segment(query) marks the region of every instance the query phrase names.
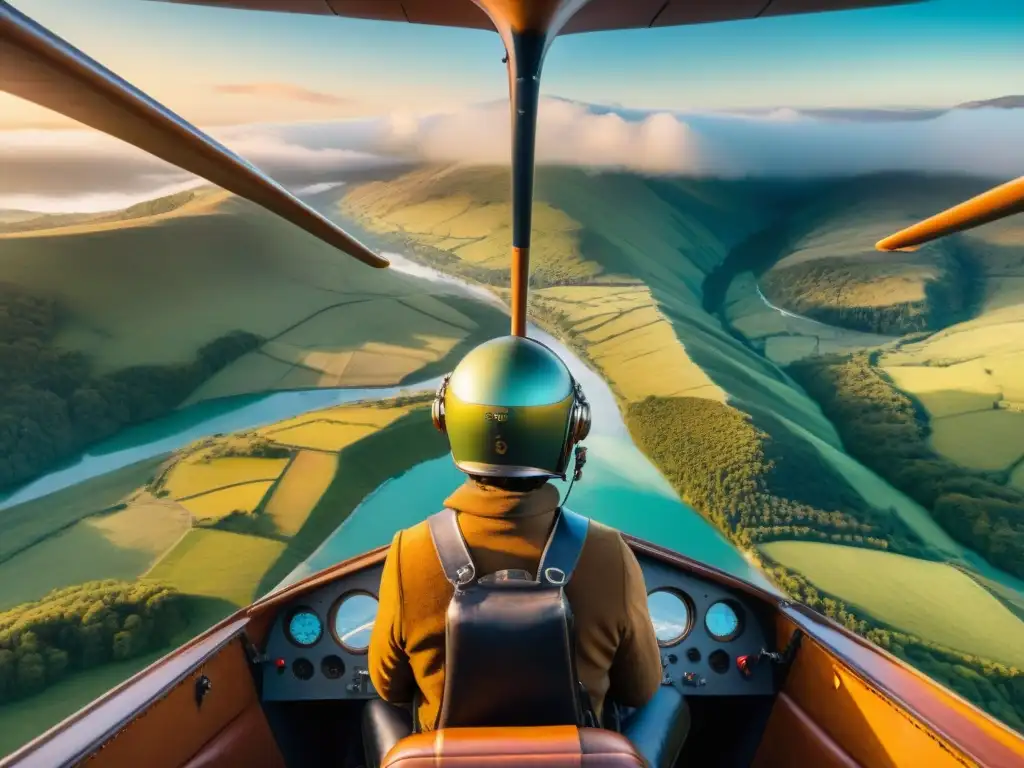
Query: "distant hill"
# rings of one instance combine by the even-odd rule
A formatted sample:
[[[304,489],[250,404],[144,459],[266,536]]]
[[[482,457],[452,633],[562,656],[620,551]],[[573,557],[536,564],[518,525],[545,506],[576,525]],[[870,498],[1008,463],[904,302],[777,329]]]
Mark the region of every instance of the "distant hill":
[[[974,109],[988,107],[1004,109],[1013,109],[1024,108],[1024,95],[1010,95],[986,100],[966,102],[961,104],[956,107],[958,109]]]
[[[860,122],[891,122],[932,120],[956,110],[970,110],[983,108],[1024,109],[1024,95],[1008,95],[990,99],[966,102],[949,107],[919,108],[848,108],[842,107],[800,108],[776,107],[768,108],[725,110],[736,114],[769,115],[783,109],[792,109],[794,114],[821,119]],[[552,100],[582,106],[594,115],[615,114],[628,120],[641,120],[655,112],[669,111],[684,116],[684,112],[680,110],[637,109],[608,105],[594,104],[561,97],[547,97]]]
[[[45,214],[27,211],[0,211],[0,234],[43,231],[77,225],[90,225],[113,224],[163,215],[204,203],[214,204],[226,198],[226,193],[209,186],[203,186],[195,189],[141,202],[123,209],[93,213],[73,213]]]

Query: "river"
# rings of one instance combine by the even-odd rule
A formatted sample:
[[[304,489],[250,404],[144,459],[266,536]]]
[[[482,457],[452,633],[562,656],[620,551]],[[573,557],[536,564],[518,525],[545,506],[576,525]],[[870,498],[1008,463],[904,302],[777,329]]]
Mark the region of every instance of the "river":
[[[766,579],[719,532],[676,496],[675,491],[631,441],[612,392],[602,378],[555,338],[531,324],[528,335],[543,342],[559,354],[582,385],[592,407],[593,429],[587,440],[588,460],[583,477],[572,490],[570,506],[595,520],[717,566],[740,577],[767,585]],[[20,488],[0,501],[0,510],[48,494],[145,459],[171,452],[209,435],[254,428],[314,410],[360,400],[389,398],[398,394],[437,389],[439,378],[397,387],[358,389],[321,389],[229,397],[187,406],[165,417],[129,428],[90,449],[76,460]],[[285,583],[376,546],[388,543],[397,529],[414,524],[440,508],[447,495],[464,479],[447,456],[423,463],[390,480],[368,496]],[[445,290],[468,294],[476,299],[501,305],[501,301],[487,290],[444,275],[390,252],[393,269],[436,283]],[[567,484],[557,482],[564,494]]]

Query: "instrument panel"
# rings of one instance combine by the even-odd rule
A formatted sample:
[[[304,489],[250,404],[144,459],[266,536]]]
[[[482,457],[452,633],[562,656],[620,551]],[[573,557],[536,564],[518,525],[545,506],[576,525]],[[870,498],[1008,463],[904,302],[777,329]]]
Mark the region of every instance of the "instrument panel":
[[[648,591],[648,606],[661,652],[664,685],[674,685],[689,696],[766,695],[774,692],[771,663],[756,663],[761,649],[771,650],[762,627],[747,598],[708,581],[692,577],[658,561],[638,556]],[[368,675],[367,650],[377,610],[377,594],[383,565],[378,565],[323,587],[303,597],[278,612],[268,640],[263,668],[263,700],[270,701],[365,699],[377,696]]]
[[[263,669],[263,700],[280,701],[338,699],[364,699],[376,696],[368,675],[367,652],[378,605],[377,596],[383,565],[378,565],[328,585],[298,599],[278,613],[267,644]]]

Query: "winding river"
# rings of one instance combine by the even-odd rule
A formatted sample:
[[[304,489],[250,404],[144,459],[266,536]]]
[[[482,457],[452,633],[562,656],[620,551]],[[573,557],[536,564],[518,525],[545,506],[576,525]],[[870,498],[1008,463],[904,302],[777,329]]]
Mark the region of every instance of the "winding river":
[[[528,333],[560,354],[583,387],[592,406],[594,425],[587,440],[588,458],[583,477],[571,491],[572,507],[602,523],[717,566],[740,577],[767,585],[766,579],[723,536],[677,496],[669,484],[631,441],[614,396],[604,380],[555,338],[531,325]],[[24,486],[0,500],[0,510],[66,488],[91,478],[183,447],[196,440],[209,435],[258,427],[314,410],[360,400],[389,398],[398,394],[437,389],[439,377],[404,386],[362,389],[321,389],[229,397],[185,407],[161,419],[132,427],[90,449],[75,461]],[[373,491],[300,567],[287,577],[285,583],[369,549],[389,542],[397,529],[414,524],[440,508],[448,494],[464,479],[447,456],[423,463],[388,481]],[[485,289],[471,285],[416,264],[396,254],[387,254],[396,270],[436,283],[441,289],[470,295],[477,300],[500,304],[500,300]],[[564,496],[567,484],[558,483]]]

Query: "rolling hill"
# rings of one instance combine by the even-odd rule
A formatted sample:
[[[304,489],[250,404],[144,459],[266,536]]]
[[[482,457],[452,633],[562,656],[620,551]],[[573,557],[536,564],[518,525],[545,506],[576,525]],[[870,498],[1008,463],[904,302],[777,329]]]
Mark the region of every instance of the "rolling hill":
[[[395,272],[367,268],[259,208],[214,188],[146,202],[114,214],[53,216],[8,225],[0,243],[0,424],[27,419],[36,426],[30,432],[0,429],[0,489],[25,481],[123,426],[157,416],[185,402],[285,388],[388,386],[431,378],[450,368],[463,352],[506,326],[500,312],[424,281]]]
[[[977,604],[987,618],[973,618],[965,636],[945,631],[945,582],[968,594],[986,577],[1018,596],[1024,583],[991,565],[964,544],[955,527],[844,451],[845,425],[825,419],[817,403],[771,360],[821,359],[831,353],[896,348],[907,322],[949,326],[974,309],[974,298],[957,254],[937,248],[921,255],[867,263],[862,258],[878,238],[973,188],[987,186],[987,180],[883,175],[800,184],[642,178],[634,175],[541,167],[535,185],[531,310],[535,319],[578,350],[613,386],[634,438],[684,498],[756,558],[758,547],[774,572],[821,578],[829,547],[874,549],[880,580],[864,586],[838,572],[826,582],[832,599],[849,601],[852,627],[886,643],[892,631],[913,635],[932,675],[958,653],[981,656],[994,650],[986,638],[995,626],[1011,639],[999,649],[1000,659],[1017,658],[1005,650],[1024,640],[1024,623],[993,597]],[[394,179],[350,187],[339,202],[341,215],[387,244],[439,269],[490,286],[498,295],[507,296],[508,178],[506,169],[449,166],[420,169]],[[758,292],[767,274],[782,298],[803,296],[811,276],[806,265],[824,269],[824,279],[851,272],[848,290],[823,291],[821,320],[781,310]],[[938,562],[949,561],[944,581],[920,577],[902,598],[883,587]],[[885,322],[864,330],[841,311],[848,307],[898,307]],[[899,599],[932,605],[900,619]],[[1000,712],[1010,705],[996,692],[980,703]],[[813,603],[814,588],[802,586],[795,593]],[[744,484],[715,483],[722,477],[743,476]],[[757,335],[767,319],[770,333]]]

